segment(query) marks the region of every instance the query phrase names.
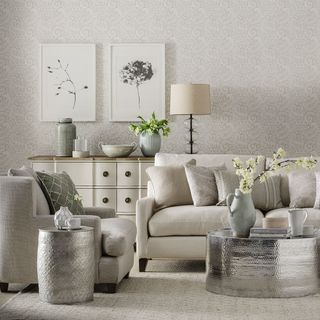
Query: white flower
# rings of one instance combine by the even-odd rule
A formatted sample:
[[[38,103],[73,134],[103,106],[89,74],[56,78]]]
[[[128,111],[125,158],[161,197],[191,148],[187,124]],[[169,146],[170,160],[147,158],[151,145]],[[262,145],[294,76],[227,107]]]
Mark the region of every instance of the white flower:
[[[74,200],[77,201],[78,201],[82,203],[83,199],[82,198],[79,194],[75,194],[74,196]]]

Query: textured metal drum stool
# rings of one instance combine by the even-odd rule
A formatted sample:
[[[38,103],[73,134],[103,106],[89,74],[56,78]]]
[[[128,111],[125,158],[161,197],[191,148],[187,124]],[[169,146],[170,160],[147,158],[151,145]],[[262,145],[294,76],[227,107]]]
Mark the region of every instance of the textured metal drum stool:
[[[39,229],[37,266],[38,274],[39,290],[40,300],[46,302],[57,304],[69,304],[93,300],[95,273],[94,240],[94,235],[93,228],[89,227],[83,227],[78,230],[58,230],[54,228]]]
[[[233,237],[231,230],[222,230],[209,233],[207,239],[207,264],[206,287],[207,290],[215,293],[235,296],[252,297],[296,297],[318,293],[319,277],[319,264],[320,242],[319,235],[308,238],[280,239],[238,238]]]

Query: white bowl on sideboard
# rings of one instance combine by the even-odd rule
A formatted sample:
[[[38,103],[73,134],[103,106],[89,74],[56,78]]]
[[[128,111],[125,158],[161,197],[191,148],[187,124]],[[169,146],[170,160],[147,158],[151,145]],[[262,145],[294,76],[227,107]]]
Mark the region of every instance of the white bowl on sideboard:
[[[134,142],[133,143],[129,145],[125,144],[117,145],[107,145],[102,143],[104,142],[99,142],[99,144],[98,144],[101,151],[109,157],[114,157],[112,158],[121,157],[128,157],[131,153],[135,151],[138,145]]]

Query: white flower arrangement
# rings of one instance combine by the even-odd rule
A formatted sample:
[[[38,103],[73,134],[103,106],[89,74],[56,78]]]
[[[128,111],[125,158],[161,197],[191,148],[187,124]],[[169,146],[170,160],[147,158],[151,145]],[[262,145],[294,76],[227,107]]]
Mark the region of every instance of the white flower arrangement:
[[[286,159],[282,159],[287,155],[283,148],[279,148],[272,156],[272,161],[268,167],[264,170],[255,178],[255,174],[257,169],[257,165],[265,158],[261,155],[254,158],[248,159],[245,163],[238,158],[233,158],[233,165],[236,170],[236,174],[241,177],[240,182],[239,190],[243,193],[251,193],[255,182],[258,178],[261,183],[266,181],[271,174],[281,169],[285,169],[287,171],[298,168],[302,168],[310,170],[314,168],[317,164],[317,160],[313,159],[311,155],[310,159],[306,157],[302,159],[294,160]]]

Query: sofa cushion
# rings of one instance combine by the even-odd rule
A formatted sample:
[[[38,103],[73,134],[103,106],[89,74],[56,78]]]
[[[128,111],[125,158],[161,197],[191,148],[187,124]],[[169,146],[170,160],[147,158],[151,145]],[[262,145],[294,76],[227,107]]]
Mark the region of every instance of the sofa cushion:
[[[282,202],[285,207],[289,206],[290,202],[289,186],[288,177],[288,173],[286,169],[281,169],[283,170],[277,170],[276,174],[281,176],[280,185],[280,194]],[[316,168],[311,171],[317,170],[320,170],[320,157],[314,157],[314,159],[318,161],[317,162]],[[267,157],[269,158],[266,158],[266,167],[268,167],[272,161],[272,158]],[[292,160],[296,160],[304,158],[302,157],[297,157],[293,158],[289,158]],[[306,170],[301,168],[290,172],[299,171],[304,171]]]
[[[177,165],[175,166],[155,166],[147,168],[146,171],[151,181],[153,188],[154,192],[155,206],[155,211],[163,208],[172,206],[189,204],[193,204],[192,198],[186,175],[184,165]],[[191,160],[187,163],[195,165],[195,160]]]
[[[23,176],[32,177],[35,179],[36,183],[36,191],[37,197],[36,210],[36,214],[39,215],[49,215],[50,213],[48,202],[41,188],[40,187],[40,182],[35,172],[32,168],[24,166],[23,167],[18,169],[14,169],[10,168],[8,171],[8,175],[11,176]]]
[[[102,219],[101,222],[102,248],[103,254],[111,256],[121,256],[127,252],[128,250],[132,248],[135,242],[136,238],[136,228],[135,223],[127,219],[121,218],[111,218],[107,219]]]
[[[37,175],[41,181],[42,189],[46,196],[50,209],[51,214],[53,214],[59,210],[61,206],[68,207],[72,214],[77,215],[85,214],[84,213],[82,202],[74,184],[69,175],[65,172],[57,173],[41,172],[37,172]]]
[[[312,225],[316,227],[320,227],[320,209],[310,208],[305,208],[308,213],[307,220],[306,218],[305,224],[308,225]],[[283,218],[288,217],[288,212],[289,208],[287,207],[288,208],[283,208],[272,210],[266,213],[266,217],[279,218],[277,217]]]
[[[214,174],[213,170],[219,168],[213,167],[209,168],[200,166],[185,165],[185,170],[192,197],[193,203],[196,206],[204,206],[213,205],[218,202],[218,192],[217,188]]]
[[[272,175],[265,182],[255,181],[252,193],[252,197],[255,207],[258,209],[266,211],[269,210],[283,207],[280,195],[280,176],[276,175]],[[239,188],[240,178],[233,172],[225,170],[218,170],[214,172],[216,179],[217,186],[219,197],[220,202],[224,200],[229,193],[234,193],[235,188]]]
[[[205,236],[210,231],[222,228],[229,227],[229,222],[228,218],[229,214],[228,208],[224,206],[212,206],[196,207],[192,205],[185,205],[183,206],[179,206],[166,208],[159,211],[154,214],[149,221],[148,226],[150,235],[153,236],[200,236],[198,235]],[[263,215],[260,210],[256,210],[257,214],[256,226],[261,226]]]
[[[316,171],[318,172],[315,172],[316,182],[316,195],[315,199],[314,208],[319,209],[320,209],[320,171]]]
[[[290,200],[290,207],[306,208],[306,207],[310,208],[314,206],[315,202],[316,194],[316,177],[314,171],[298,170],[297,171],[289,172],[288,175],[289,188]]]
[[[160,153],[155,154],[155,166],[159,166],[182,165],[188,161],[192,159],[196,160],[197,166],[214,167],[223,167],[225,166],[227,170],[234,170],[233,165],[232,159],[236,158],[236,157],[243,161],[245,161],[249,159],[256,156],[252,155],[244,155],[222,154],[180,154]],[[260,173],[265,167],[265,157],[264,160],[260,162],[257,168],[257,173]]]

